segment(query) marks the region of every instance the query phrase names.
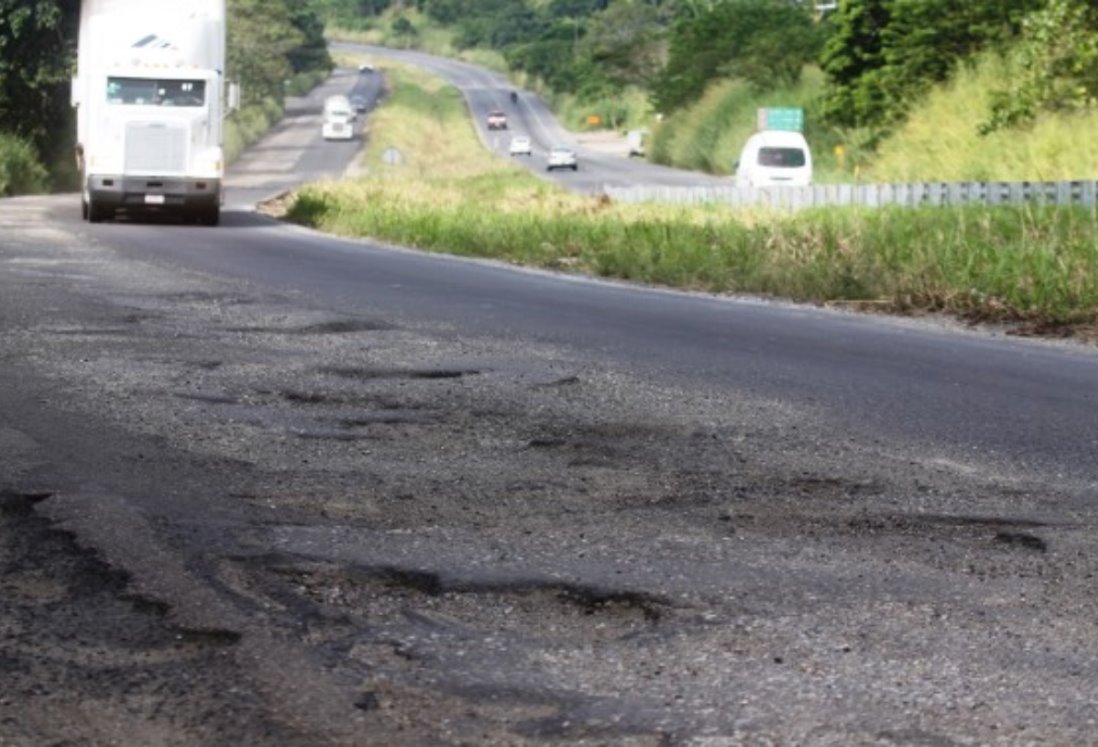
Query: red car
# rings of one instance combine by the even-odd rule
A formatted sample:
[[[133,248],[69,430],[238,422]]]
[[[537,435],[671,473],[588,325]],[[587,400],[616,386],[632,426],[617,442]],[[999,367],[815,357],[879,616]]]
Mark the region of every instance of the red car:
[[[488,113],[487,118],[487,126],[489,130],[504,130],[508,129],[507,118],[504,112],[495,110]]]

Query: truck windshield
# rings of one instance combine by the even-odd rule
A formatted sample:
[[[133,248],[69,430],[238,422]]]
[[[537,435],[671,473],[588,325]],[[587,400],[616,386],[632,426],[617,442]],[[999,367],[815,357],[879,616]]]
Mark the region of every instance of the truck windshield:
[[[107,99],[109,104],[122,105],[192,107],[199,107],[205,105],[205,93],[206,83],[202,80],[183,80],[173,79],[165,80],[137,78],[110,77],[107,82]]]

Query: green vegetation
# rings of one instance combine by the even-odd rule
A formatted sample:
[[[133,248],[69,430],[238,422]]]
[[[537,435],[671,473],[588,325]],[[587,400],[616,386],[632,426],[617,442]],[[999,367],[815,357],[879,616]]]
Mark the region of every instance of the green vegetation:
[[[300,6],[288,0],[228,0],[228,78],[239,83],[241,90],[241,108],[226,116],[225,149],[226,160],[232,161],[249,145],[255,142],[283,116],[283,96],[302,94],[325,78],[333,66],[323,34],[323,25],[311,8]]]
[[[997,91],[1012,83],[1011,71],[1004,67],[997,54],[987,53],[973,64],[961,68],[949,82],[932,90],[893,135],[883,142],[862,176],[868,182],[899,182],[929,179],[949,181],[976,180],[999,181],[1048,181],[1093,178],[1098,172],[1098,111],[1091,109],[1037,114],[1028,125],[981,134],[978,126],[987,113]]]
[[[71,164],[72,137],[59,137],[59,133],[73,126],[74,118],[67,102],[78,20],[78,4],[61,0],[0,0],[0,133],[13,136],[24,145],[17,146],[7,137],[0,149],[0,173],[16,174],[8,183],[8,191],[37,191],[49,186],[65,186],[71,170],[64,167],[55,168],[53,176],[44,182],[41,177],[42,164]],[[26,148],[29,144],[32,157],[28,163]]]
[[[651,88],[654,102],[659,110],[668,114],[695,101],[715,79],[722,78],[738,79],[749,83],[756,91],[790,87],[798,82],[804,65],[814,60],[819,53],[823,37],[822,30],[815,25],[806,5],[768,0],[730,0],[717,3],[690,5],[677,15],[669,34],[668,62],[652,81]]]
[[[911,105],[933,84],[946,80],[961,62],[981,50],[1010,42],[1015,36],[1026,13],[1039,9],[1043,0],[982,0],[960,3],[949,0],[844,0],[829,21],[832,28],[820,61],[829,78],[821,111],[829,122],[845,126],[875,127],[884,130],[904,116]]]
[[[787,87],[763,92],[746,81],[738,79],[724,79],[712,85],[697,103],[684,109],[655,130],[649,145],[650,157],[655,162],[718,174],[730,174],[745,141],[756,130],[756,111],[758,107],[773,106],[810,107],[822,83],[822,75],[817,68],[807,68],[797,83]],[[807,125],[807,137],[816,144],[816,177],[824,180],[837,168],[827,157],[827,149],[819,147],[833,134],[810,119]]]
[[[1098,219],[1092,210],[1021,208],[818,210],[794,214],[735,213],[718,206],[690,209],[653,205],[622,205],[565,193],[505,160],[485,157],[457,93],[421,75],[390,69],[394,90],[386,106],[372,116],[365,177],[349,182],[312,185],[300,190],[289,210],[289,219],[338,234],[371,237],[433,251],[494,258],[535,266],[691,289],[762,294],[818,303],[845,303],[912,312],[942,311],[977,319],[1023,321],[1036,325],[1092,325],[1098,313]],[[405,156],[401,166],[384,164],[382,152],[395,147]]]
[[[1024,18],[1019,42],[1011,47],[1006,53],[1007,83],[994,91],[990,107],[991,115],[982,127],[983,133],[1033,123],[1042,112],[1074,112],[1092,110],[1098,97],[1098,9],[1093,4],[1072,0],[1047,0],[1044,7]]]
[[[22,194],[36,193],[45,191],[48,183],[48,174],[38,161],[34,146],[27,141],[14,136],[0,133],[0,197]]]

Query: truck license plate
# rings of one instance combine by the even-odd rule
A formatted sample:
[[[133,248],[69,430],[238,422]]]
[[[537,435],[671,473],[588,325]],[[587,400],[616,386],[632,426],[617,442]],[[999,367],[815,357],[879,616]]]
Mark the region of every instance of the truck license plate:
[[[145,203],[151,205],[163,205],[165,202],[165,195],[159,195],[149,194],[145,196]]]

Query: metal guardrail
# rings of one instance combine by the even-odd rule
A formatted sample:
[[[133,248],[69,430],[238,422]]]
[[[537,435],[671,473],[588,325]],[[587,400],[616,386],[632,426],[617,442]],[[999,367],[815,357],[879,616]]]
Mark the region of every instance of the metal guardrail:
[[[691,205],[719,203],[737,207],[765,207],[792,210],[824,206],[849,206],[878,207],[891,205],[911,207],[965,205],[1017,205],[1021,204],[1098,207],[1098,181],[1069,181],[1065,182],[942,182],[895,184],[824,184],[801,187],[748,188],[732,186],[665,187],[640,185],[627,187],[605,186],[602,193],[612,200],[625,203],[653,202]]]

